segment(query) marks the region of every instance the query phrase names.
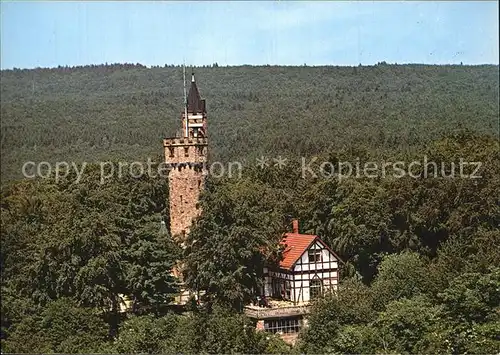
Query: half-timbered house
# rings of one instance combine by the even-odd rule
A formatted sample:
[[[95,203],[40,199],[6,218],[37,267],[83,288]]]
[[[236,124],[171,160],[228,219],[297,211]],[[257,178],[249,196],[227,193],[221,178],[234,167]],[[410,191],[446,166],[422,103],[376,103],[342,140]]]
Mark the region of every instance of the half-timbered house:
[[[284,248],[283,257],[277,268],[266,268],[264,271],[265,276],[264,289],[264,295],[268,297],[277,298],[295,303],[308,302],[313,299],[330,290],[335,290],[337,286],[339,278],[339,272],[338,270],[340,259],[317,235],[300,234],[298,230],[298,221],[294,221],[294,231],[291,233],[286,233],[281,242]]]
[[[245,309],[246,314],[257,321],[257,328],[266,331],[280,334],[285,341],[294,342],[298,332],[305,324],[305,318],[309,312],[309,302],[327,292],[336,290],[339,280],[339,267],[340,259],[321,238],[315,235],[299,233],[298,220],[293,220],[293,232],[284,234],[281,243],[283,247],[283,254],[278,266],[264,268],[264,286],[260,293],[269,299],[268,306],[264,307],[257,305],[248,305]]]

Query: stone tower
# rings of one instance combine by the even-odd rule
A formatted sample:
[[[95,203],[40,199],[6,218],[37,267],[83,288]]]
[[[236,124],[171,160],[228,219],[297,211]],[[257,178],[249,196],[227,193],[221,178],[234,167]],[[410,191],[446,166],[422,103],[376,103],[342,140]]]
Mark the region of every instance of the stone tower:
[[[205,100],[201,98],[195,80],[194,74],[192,74],[191,84],[187,98],[186,106],[181,115],[182,133],[180,137],[166,138],[163,141],[165,161],[171,168],[168,176],[169,180],[170,231],[173,238],[182,243],[189,232],[192,222],[200,213],[198,202],[200,193],[204,187],[204,179],[207,173],[207,150],[208,146],[207,133],[207,118]]]

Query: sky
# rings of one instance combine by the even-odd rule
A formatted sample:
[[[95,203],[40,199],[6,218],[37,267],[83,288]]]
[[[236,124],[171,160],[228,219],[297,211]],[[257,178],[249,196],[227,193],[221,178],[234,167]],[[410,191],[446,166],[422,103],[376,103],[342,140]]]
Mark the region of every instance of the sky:
[[[421,1],[354,1],[350,2],[326,1],[186,2],[167,1],[163,2],[84,2],[0,1],[1,69],[67,66],[109,63],[140,63],[147,66],[168,64],[205,65],[216,63],[220,65],[359,65],[369,65],[384,61],[388,63],[462,64],[499,64],[499,25],[497,1]]]

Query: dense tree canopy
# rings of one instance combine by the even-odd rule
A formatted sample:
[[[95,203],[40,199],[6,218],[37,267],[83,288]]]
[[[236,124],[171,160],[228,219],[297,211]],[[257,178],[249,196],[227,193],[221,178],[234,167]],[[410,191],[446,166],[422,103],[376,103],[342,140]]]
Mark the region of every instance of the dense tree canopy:
[[[242,66],[238,67],[194,67],[201,95],[207,99],[211,156],[216,161],[239,161],[272,154],[298,159],[327,151],[336,152],[346,149],[391,155],[395,152],[414,151],[445,134],[460,129],[468,128],[479,133],[498,134],[498,102],[499,89],[498,66],[420,65],[415,64],[348,67],[327,66],[317,67]],[[148,157],[156,158],[161,152],[162,137],[174,135],[179,128],[183,100],[182,68],[170,66],[147,68],[140,65],[118,64],[86,67],[1,71],[1,118],[2,178],[20,177],[22,165],[27,161],[70,161],[144,160]]]
[[[1,351],[55,353],[276,353],[291,352],[324,353],[498,353],[500,349],[500,230],[500,164],[498,135],[498,66],[474,66],[381,65],[366,67],[208,67],[195,69],[200,89],[208,104],[211,160],[243,162],[241,173],[222,177],[210,176],[200,200],[202,214],[193,225],[184,250],[178,247],[161,226],[161,220],[168,222],[168,181],[164,177],[134,174],[128,169],[102,181],[101,165],[89,163],[80,177],[73,168],[57,180],[53,170],[46,178],[17,179],[25,161],[143,161],[148,157],[161,161],[161,136],[175,134],[182,102],[182,73],[179,67],[151,68],[128,64],[71,68],[2,71],[1,106],[2,123],[1,250]],[[267,333],[256,332],[253,322],[239,312],[261,282],[263,264],[277,262],[282,252],[278,244],[292,217],[301,219],[300,231],[318,234],[344,261],[339,292],[318,299],[294,348]],[[322,162],[338,173],[343,162],[422,162],[413,169],[414,176],[351,176],[302,174],[301,156],[318,158],[310,167],[317,173]],[[171,272],[174,265],[181,265],[185,283],[204,296],[205,306],[193,305],[182,313],[168,305],[180,285]],[[458,166],[463,162],[480,162],[479,178],[458,176]],[[277,166],[271,158],[263,168],[255,165],[255,157],[282,157],[288,159],[285,166]],[[118,310],[125,299],[131,299],[133,309],[125,314]],[[474,166],[468,165],[464,173],[471,174]],[[437,164],[425,167],[424,160]]]
[[[419,259],[415,253],[394,254],[380,263],[380,276],[376,278],[373,286],[369,288],[360,284],[353,286],[352,281],[342,284],[338,295],[330,295],[316,302],[309,320],[309,326],[301,336],[300,348],[307,353],[402,353],[408,354],[421,353],[471,353],[478,354],[499,352],[500,346],[498,336],[500,329],[500,282],[498,278],[499,266],[493,267],[485,274],[478,273],[461,275],[452,280],[450,286],[441,292],[436,300],[429,290],[410,289],[411,285],[404,272],[392,272],[391,281],[381,281],[377,278],[385,279],[391,267],[411,258]],[[387,297],[387,291],[376,286],[378,282],[383,282],[394,291],[394,286],[403,285],[410,292],[394,296],[393,300],[384,304],[384,309],[379,311],[379,297]]]
[[[206,211],[198,221],[189,235],[185,252],[185,279],[188,285],[194,289],[206,291],[206,297],[241,310],[243,305],[251,300],[263,278],[263,266],[266,261],[278,256],[278,245],[282,231],[280,218],[283,212],[276,200],[275,190],[246,178],[234,183],[229,183],[218,186],[209,186],[201,207]]]

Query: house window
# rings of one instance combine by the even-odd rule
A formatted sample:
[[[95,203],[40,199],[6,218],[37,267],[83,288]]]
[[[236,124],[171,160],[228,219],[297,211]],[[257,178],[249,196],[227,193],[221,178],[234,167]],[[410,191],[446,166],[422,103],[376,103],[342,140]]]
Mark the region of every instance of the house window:
[[[185,157],[189,157],[189,147],[184,147],[184,153]]]
[[[273,333],[298,333],[300,329],[300,318],[281,318],[279,319],[265,320],[264,325],[265,331]]]
[[[310,282],[310,299],[312,300],[321,296],[322,294],[323,289],[323,285],[322,280],[315,276]]]
[[[308,252],[308,257],[309,263],[318,263],[322,261],[322,254],[320,249],[310,249]]]
[[[273,297],[280,298],[284,298],[285,296],[284,288],[285,288],[283,280],[278,278],[273,277],[272,279],[272,283]]]
[[[291,285],[290,281],[285,281],[285,293],[284,297],[286,300],[290,300],[291,298]]]
[[[169,157],[174,157],[174,147],[169,147]]]

